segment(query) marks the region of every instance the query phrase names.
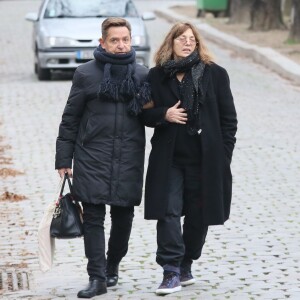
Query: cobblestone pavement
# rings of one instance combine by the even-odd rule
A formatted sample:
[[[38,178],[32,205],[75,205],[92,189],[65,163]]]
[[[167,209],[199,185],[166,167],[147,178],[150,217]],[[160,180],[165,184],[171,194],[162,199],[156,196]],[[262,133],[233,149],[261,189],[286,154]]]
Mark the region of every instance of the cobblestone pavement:
[[[299,264],[300,258],[299,195],[300,164],[299,147],[300,109],[299,103],[300,89],[264,68],[231,52],[209,44],[219,63],[227,68],[230,76],[239,119],[238,141],[232,164],[234,182],[232,216],[225,226],[215,226],[210,228],[203,254],[200,260],[194,263],[194,271],[197,281],[195,285],[183,288],[181,292],[165,297],[169,299],[300,299],[300,277]],[[76,294],[87,282],[82,239],[57,241],[54,268],[45,274],[39,271],[37,252],[37,228],[46,205],[55,198],[59,178],[53,167],[56,135],[61,115],[71,84],[70,77],[58,76],[50,82],[38,82],[33,73],[33,57],[30,46],[32,25],[24,20],[26,12],[36,10],[40,1],[22,1],[0,1],[0,18],[1,22],[0,43],[1,49],[0,66],[0,145],[5,151],[0,153],[0,169],[6,168],[24,172],[24,175],[0,177],[0,195],[6,191],[27,196],[23,201],[0,201],[0,295],[0,299],[76,299]],[[143,205],[136,210],[129,252],[120,267],[120,278],[118,286],[109,289],[109,293],[94,299],[158,299],[154,292],[162,278],[161,269],[155,264],[155,221],[143,221]],[[148,24],[154,50],[170,26],[166,21],[158,19]],[[148,1],[137,1],[139,8],[144,9],[150,5]],[[153,6],[165,5],[168,1],[155,2]],[[109,229],[109,213],[106,224]],[[147,130],[149,139],[151,131]]]

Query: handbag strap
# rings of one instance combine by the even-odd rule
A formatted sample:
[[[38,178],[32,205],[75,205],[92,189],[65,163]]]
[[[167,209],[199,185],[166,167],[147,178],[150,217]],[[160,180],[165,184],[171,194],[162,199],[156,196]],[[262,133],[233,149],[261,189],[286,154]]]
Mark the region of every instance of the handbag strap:
[[[59,197],[60,199],[63,195],[63,193],[66,181],[67,179],[71,195],[73,194],[72,190],[72,186],[68,173],[65,173],[64,178],[63,180],[61,189],[59,195]]]
[[[56,203],[57,207],[59,204],[60,200],[63,196],[63,193],[65,185],[66,180],[68,181],[68,185],[69,185],[70,192],[72,199],[76,204],[77,206],[81,208],[80,203],[79,205],[79,201],[77,201],[77,200],[73,198],[73,190],[71,181],[69,177],[68,173],[65,173],[60,192],[58,200]]]

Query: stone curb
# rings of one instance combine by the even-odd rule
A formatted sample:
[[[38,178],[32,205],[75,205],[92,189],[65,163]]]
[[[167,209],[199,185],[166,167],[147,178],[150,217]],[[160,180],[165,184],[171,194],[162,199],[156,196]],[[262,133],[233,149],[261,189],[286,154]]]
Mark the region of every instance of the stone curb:
[[[279,53],[272,48],[262,47],[250,44],[228,34],[222,32],[203,22],[196,18],[192,18],[193,23],[201,30],[201,34],[208,40],[234,51],[242,55],[252,58],[252,60],[274,71],[283,77],[292,81],[296,84],[300,84],[300,65]],[[171,22],[184,21],[191,21],[190,19],[172,11],[168,8],[164,9],[155,10],[156,15],[165,19]]]

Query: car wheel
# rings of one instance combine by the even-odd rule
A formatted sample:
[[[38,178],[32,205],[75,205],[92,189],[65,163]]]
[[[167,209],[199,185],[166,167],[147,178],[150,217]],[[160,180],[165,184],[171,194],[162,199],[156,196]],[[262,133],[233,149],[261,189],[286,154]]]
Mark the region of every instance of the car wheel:
[[[37,75],[39,80],[43,81],[50,80],[51,78],[51,73],[50,69],[47,69],[39,67],[39,64],[37,67]]]
[[[35,52],[34,63],[34,70],[35,74],[37,74],[38,79],[42,81],[50,80],[51,78],[51,73],[50,69],[41,68],[39,64],[38,58],[37,51]]]
[[[34,60],[34,73],[37,74],[38,72],[38,61],[36,52],[35,51]]]

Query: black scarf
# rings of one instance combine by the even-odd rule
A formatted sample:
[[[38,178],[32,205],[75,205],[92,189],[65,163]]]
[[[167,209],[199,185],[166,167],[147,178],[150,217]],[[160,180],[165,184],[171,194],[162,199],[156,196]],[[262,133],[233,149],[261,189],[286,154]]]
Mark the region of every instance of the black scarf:
[[[135,55],[135,49],[131,47],[131,51],[125,54],[113,54],[107,52],[99,45],[94,52],[94,56],[97,61],[104,65],[103,79],[99,86],[98,97],[101,101],[122,102],[129,102],[128,110],[131,114],[136,115],[140,112],[144,104],[151,100],[150,97],[150,87],[146,82],[139,86],[133,76],[136,68]]]
[[[171,77],[176,76],[176,73],[185,73],[181,86],[180,92],[182,96],[181,102],[182,102],[181,106],[186,110],[188,118],[187,125],[187,130],[190,135],[194,135],[198,133],[201,127],[200,118],[200,105],[203,101],[204,94],[202,81],[205,65],[200,58],[197,50],[196,50],[188,56],[179,60],[170,60],[163,64],[164,71]]]

